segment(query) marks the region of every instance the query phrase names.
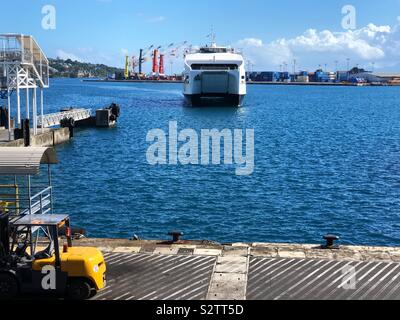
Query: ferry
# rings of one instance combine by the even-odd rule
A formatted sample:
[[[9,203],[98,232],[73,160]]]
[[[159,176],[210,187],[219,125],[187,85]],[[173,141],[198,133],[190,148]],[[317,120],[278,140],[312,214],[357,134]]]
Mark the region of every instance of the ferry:
[[[241,107],[245,96],[247,92],[246,83],[246,79],[245,62],[243,57],[240,53],[229,47],[220,47],[215,43],[200,48],[187,54],[185,58],[183,78],[184,84],[184,95],[187,101],[193,106],[201,106],[211,104],[213,101],[222,99],[230,105],[237,107]]]

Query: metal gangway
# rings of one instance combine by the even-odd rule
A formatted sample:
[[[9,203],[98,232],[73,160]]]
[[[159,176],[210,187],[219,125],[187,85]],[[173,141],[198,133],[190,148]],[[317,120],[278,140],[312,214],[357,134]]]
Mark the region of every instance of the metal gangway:
[[[38,126],[41,127],[47,128],[60,125],[62,120],[67,120],[74,119],[72,120],[77,121],[84,120],[90,118],[92,114],[92,110],[90,109],[69,109],[71,110],[67,110],[56,113],[49,114],[41,116],[38,117]]]
[[[49,63],[46,56],[38,44],[32,36],[19,34],[0,34],[0,99],[7,100],[8,112],[8,124],[9,138],[11,141],[11,115],[16,113],[16,120],[15,127],[20,128],[22,124],[21,105],[21,91],[25,91],[26,96],[25,119],[32,119],[33,132],[36,136],[38,125],[38,103],[37,90],[40,89],[40,99],[39,104],[41,117],[44,113],[43,102],[43,89],[49,87]],[[16,107],[11,106],[11,94],[15,91],[16,99]]]

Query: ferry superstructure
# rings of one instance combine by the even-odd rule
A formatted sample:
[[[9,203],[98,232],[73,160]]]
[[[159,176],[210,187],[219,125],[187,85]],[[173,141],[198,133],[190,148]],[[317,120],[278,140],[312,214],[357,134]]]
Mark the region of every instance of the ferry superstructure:
[[[184,82],[184,95],[189,102],[194,106],[207,104],[216,99],[223,99],[230,105],[239,107],[242,106],[244,98],[247,92],[246,83],[245,61],[242,55],[231,48],[225,47],[219,47],[214,43],[209,46],[205,46],[197,50],[186,55],[185,59]]]

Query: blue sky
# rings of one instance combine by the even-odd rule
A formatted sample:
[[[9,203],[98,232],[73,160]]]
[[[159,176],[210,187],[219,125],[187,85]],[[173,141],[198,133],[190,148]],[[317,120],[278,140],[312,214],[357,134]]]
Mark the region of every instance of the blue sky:
[[[340,67],[345,64],[346,57],[351,58],[352,63],[367,67],[374,63],[376,69],[387,70],[399,70],[397,51],[397,43],[400,49],[400,32],[398,16],[400,16],[400,0],[369,1],[351,0],[346,1],[336,0],[323,1],[319,0],[304,0],[300,1],[286,0],[275,1],[257,0],[204,0],[200,1],[166,0],[139,1],[135,0],[29,0],[14,0],[2,4],[2,11],[10,13],[3,14],[0,23],[0,33],[14,33],[33,34],[49,57],[58,56],[76,58],[80,60],[105,63],[122,67],[125,53],[136,54],[139,48],[176,42],[187,41],[194,45],[204,44],[207,40],[206,36],[213,25],[219,43],[243,48],[247,59],[253,63],[255,69],[277,69],[285,61],[289,66],[294,59],[298,59],[299,68],[309,69],[325,64],[332,68],[336,59]],[[352,4],[356,8],[357,25],[355,30],[351,31],[342,29],[342,6]],[[53,5],[56,9],[56,30],[43,30],[41,24],[43,16],[41,10],[44,5]],[[180,68],[180,62],[176,61],[176,68]]]

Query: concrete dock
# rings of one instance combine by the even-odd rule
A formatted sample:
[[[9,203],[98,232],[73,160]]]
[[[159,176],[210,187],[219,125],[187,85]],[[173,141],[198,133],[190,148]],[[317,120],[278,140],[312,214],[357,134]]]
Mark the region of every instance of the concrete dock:
[[[344,246],[337,250],[325,250],[315,245],[272,244],[262,243],[222,245],[210,242],[186,242],[172,243],[152,241],[139,241],[92,239],[75,240],[76,246],[95,246],[100,248],[104,254],[107,264],[108,287],[93,299],[98,300],[289,300],[400,300],[400,248],[378,247],[352,247]]]
[[[70,140],[70,134],[68,128],[58,128],[56,129],[44,129],[44,132],[39,134],[35,136],[31,133],[31,146],[36,147],[52,147],[61,144]],[[21,139],[9,141],[9,135],[8,130],[0,129],[0,147],[24,147],[24,139]]]

